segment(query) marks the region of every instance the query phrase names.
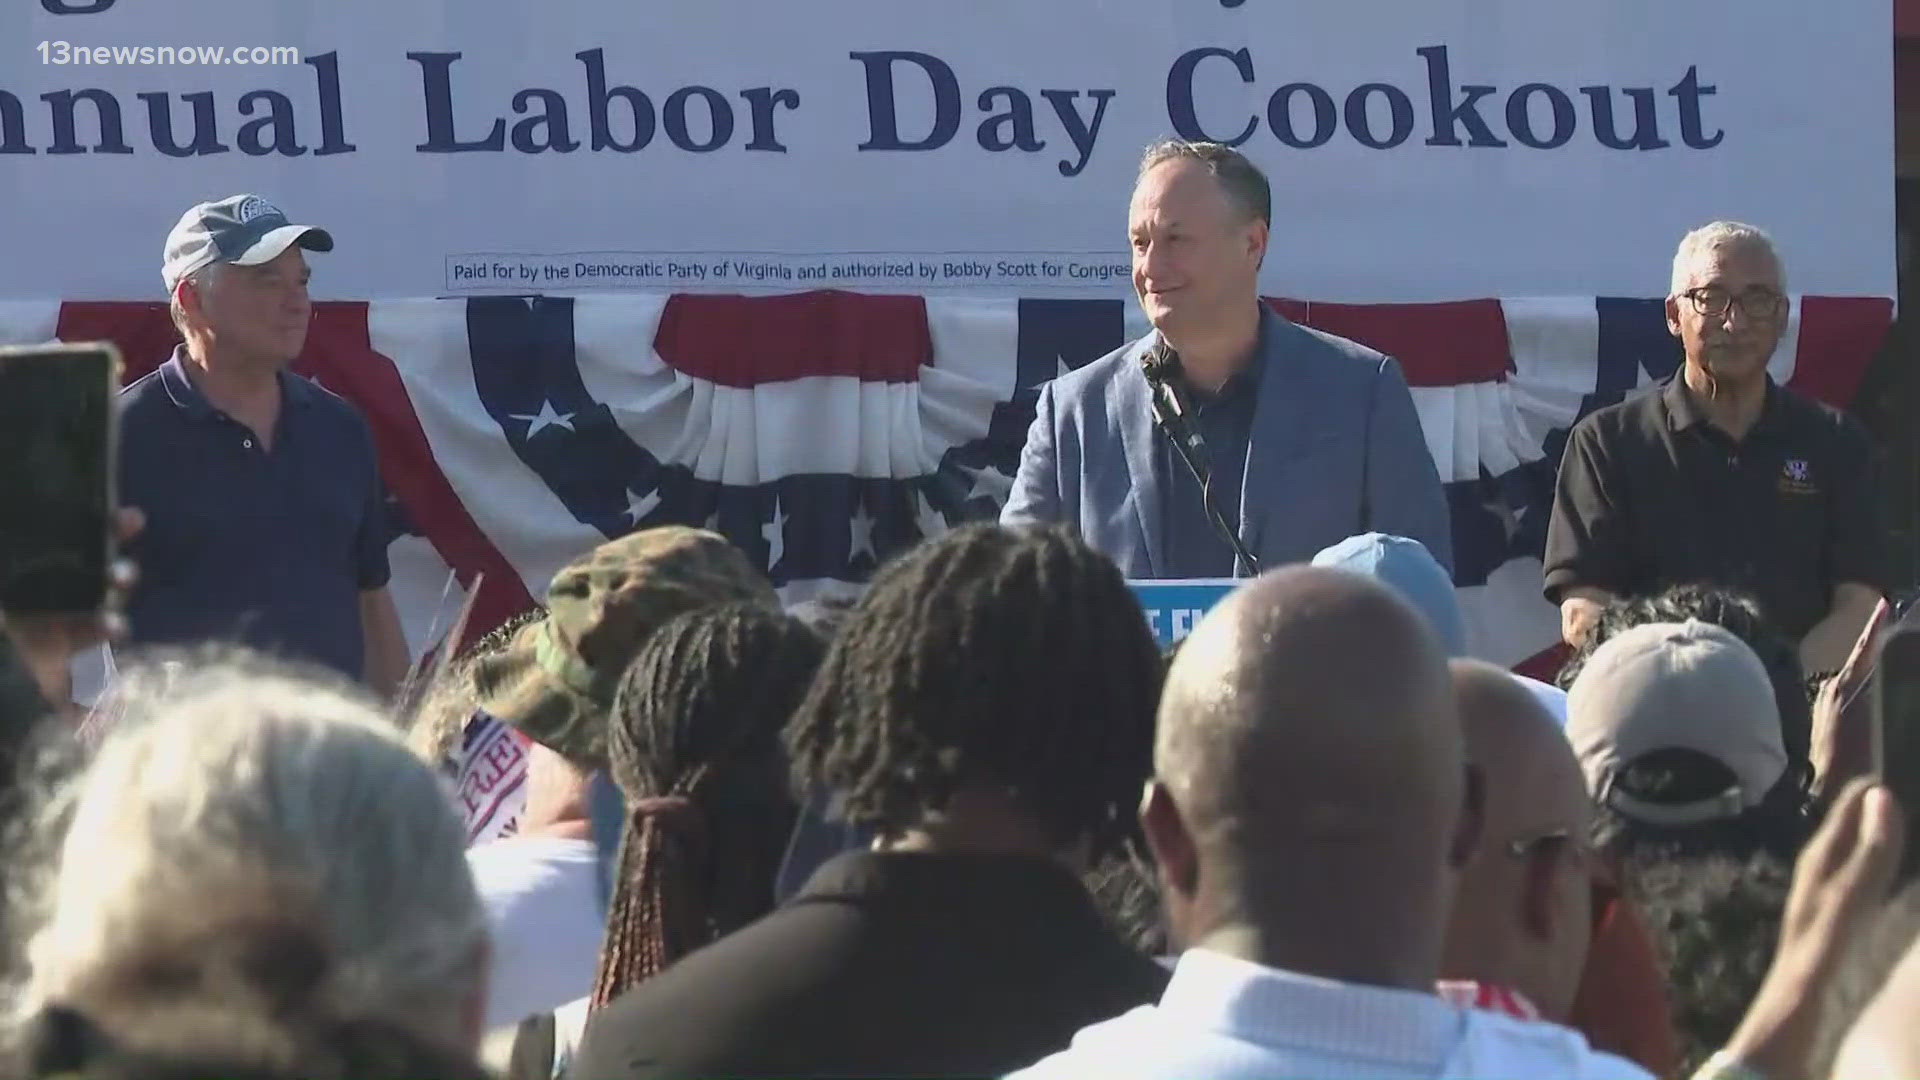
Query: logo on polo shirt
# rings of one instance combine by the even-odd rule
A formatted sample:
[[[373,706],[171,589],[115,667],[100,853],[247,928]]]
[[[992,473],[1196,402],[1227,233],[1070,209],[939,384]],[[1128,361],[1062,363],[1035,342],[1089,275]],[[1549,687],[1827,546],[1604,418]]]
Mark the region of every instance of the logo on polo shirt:
[[[1813,482],[1811,466],[1806,458],[1787,458],[1783,465],[1779,486],[1782,493],[1796,495],[1806,495],[1817,494],[1818,488]]]

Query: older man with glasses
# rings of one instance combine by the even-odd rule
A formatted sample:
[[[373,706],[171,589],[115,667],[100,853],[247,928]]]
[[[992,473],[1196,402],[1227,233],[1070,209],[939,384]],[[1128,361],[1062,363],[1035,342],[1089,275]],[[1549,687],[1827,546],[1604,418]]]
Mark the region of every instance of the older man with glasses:
[[[1564,1023],[1571,1011],[1591,937],[1590,876],[1587,861],[1589,802],[1580,768],[1558,724],[1526,689],[1504,670],[1477,661],[1454,660],[1451,670],[1468,759],[1479,772],[1485,788],[1483,836],[1458,882],[1442,965],[1443,990],[1465,984],[1514,996],[1511,1011]]]
[[[1776,629],[1797,643],[1802,666],[1811,674],[1837,670],[1887,585],[1867,433],[1857,421],[1774,383],[1767,368],[1789,319],[1783,264],[1766,234],[1750,225],[1717,221],[1686,235],[1676,253],[1665,319],[1686,354],[1681,370],[1660,387],[1590,415],[1573,429],[1561,466],[1544,558],[1546,597],[1561,608],[1563,635],[1573,645],[1585,638],[1602,606],[1616,598],[1654,594],[1671,585],[1704,584],[1751,594]]]
[[[1455,659],[1450,666],[1467,756],[1484,786],[1483,835],[1457,881],[1440,971],[1442,996],[1454,1002],[1562,1024],[1579,1031],[1593,1047],[1636,1061],[1655,1075],[1670,1075],[1678,1065],[1678,1041],[1670,1020],[1664,978],[1654,946],[1632,905],[1621,896],[1611,868],[1587,845],[1592,809],[1581,768],[1557,718],[1510,672],[1476,660]]]

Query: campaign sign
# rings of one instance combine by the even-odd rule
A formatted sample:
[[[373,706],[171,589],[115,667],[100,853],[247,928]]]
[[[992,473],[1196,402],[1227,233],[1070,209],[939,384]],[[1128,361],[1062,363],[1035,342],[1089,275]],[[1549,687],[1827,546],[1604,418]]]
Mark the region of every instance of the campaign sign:
[[[1143,149],[1168,136],[1236,145],[1271,176],[1276,237],[1260,271],[1263,293],[1329,303],[1432,302],[1483,297],[1664,296],[1673,247],[1688,229],[1727,216],[1765,226],[1781,247],[1796,291],[1818,296],[1894,296],[1892,2],[1424,0],[1313,4],[1232,0],[982,0],[939,4],[876,0],[527,3],[523,0],[14,0],[0,5],[0,231],[15,257],[0,260],[0,300],[128,300],[163,296],[158,269],[167,230],[194,202],[249,190],[334,236],[337,249],[315,263],[314,291],[325,300],[653,291],[722,293],[830,290],[1032,298],[1123,298],[1131,292],[1126,209]]]
[[[1186,579],[1182,580],[1136,580],[1129,583],[1141,605],[1149,626],[1159,646],[1166,649],[1192,632],[1206,612],[1242,582],[1235,579]]]

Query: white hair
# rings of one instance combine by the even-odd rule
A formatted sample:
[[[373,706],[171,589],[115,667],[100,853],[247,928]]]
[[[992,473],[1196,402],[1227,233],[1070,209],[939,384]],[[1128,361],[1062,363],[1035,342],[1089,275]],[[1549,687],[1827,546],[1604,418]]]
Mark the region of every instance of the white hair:
[[[130,715],[111,733],[66,798],[69,819],[37,906],[41,922],[27,943],[28,972],[20,1004],[30,1011],[54,1004],[73,1006],[103,1025],[139,1022],[221,982],[220,963],[258,982],[290,977],[256,971],[258,956],[287,941],[310,949],[313,968],[296,989],[302,1012],[334,1021],[378,1020],[450,1049],[471,1047],[473,1008],[485,992],[486,923],[464,855],[465,837],[446,790],[373,707],[344,690],[232,663],[187,674],[143,715]],[[253,987],[262,998],[286,998],[287,986]],[[243,938],[261,945],[248,963]]]
[[[169,295],[169,311],[172,322],[182,334],[186,333],[186,312],[179,298],[179,284],[191,284],[195,289],[197,294],[203,297],[210,288],[222,264],[214,261],[185,276]]]
[[[1698,261],[1702,255],[1726,247],[1744,247],[1763,252],[1775,266],[1779,286],[1784,292],[1786,285],[1784,264],[1770,236],[1757,226],[1725,220],[1712,222],[1688,233],[1679,244],[1672,265],[1670,295],[1677,296],[1687,290]]]

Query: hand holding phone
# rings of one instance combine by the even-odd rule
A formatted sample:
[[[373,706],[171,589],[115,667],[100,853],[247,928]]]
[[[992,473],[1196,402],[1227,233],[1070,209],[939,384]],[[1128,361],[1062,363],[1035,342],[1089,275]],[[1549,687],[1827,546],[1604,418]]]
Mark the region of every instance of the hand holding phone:
[[[1868,692],[1878,654],[1877,649],[1884,627],[1890,622],[1891,610],[1885,599],[1878,603],[1841,669],[1821,685],[1811,713],[1810,761],[1814,770],[1812,793],[1818,797],[1831,797],[1853,779],[1880,775],[1883,758],[1875,695]]]
[[[119,357],[112,344],[0,348],[0,630],[13,640],[47,701],[61,707],[69,700],[67,666],[73,657],[113,635],[119,622],[118,601],[132,585],[133,569],[115,559],[116,544],[131,538],[143,524],[139,512],[115,508],[112,401],[119,383]]]
[[[1880,771],[1883,780],[1909,814],[1909,840],[1901,871],[1904,878],[1920,867],[1920,851],[1916,851],[1913,828],[1920,825],[1913,815],[1920,806],[1920,626],[1905,618],[1882,640],[1875,682],[1877,729],[1880,735]]]
[[[107,602],[115,547],[114,432],[112,404],[119,380],[120,359],[114,345],[102,343],[0,349],[0,491],[0,613],[12,615],[97,613]]]

